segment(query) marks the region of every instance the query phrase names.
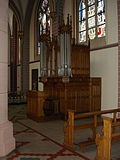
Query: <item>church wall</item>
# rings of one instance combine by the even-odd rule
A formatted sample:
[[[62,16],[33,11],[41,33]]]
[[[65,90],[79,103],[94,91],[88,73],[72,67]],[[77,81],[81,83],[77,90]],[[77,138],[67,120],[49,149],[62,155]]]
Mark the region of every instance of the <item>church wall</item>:
[[[114,48],[103,49],[91,52],[91,57],[90,55],[91,61],[90,65],[91,69],[91,76],[94,77],[101,77],[102,79],[102,91],[101,96],[102,94],[102,100],[101,105],[103,110],[104,109],[117,108],[118,106],[118,47],[112,47]]]
[[[107,44],[111,44],[119,42],[118,41],[118,23],[117,8],[117,0],[107,0],[106,5],[106,26],[107,24],[106,32],[107,36],[106,34],[106,40]]]
[[[120,109],[120,1],[118,0],[118,106]]]
[[[29,61],[32,62],[34,61],[34,17],[32,14],[32,17],[30,25],[30,50]]]
[[[90,52],[91,54],[90,59],[91,57],[91,76],[95,76],[102,77],[102,109],[104,109],[117,108],[118,106],[118,26],[117,7],[117,0],[113,1],[111,0],[107,0],[106,5],[106,38],[105,36],[104,42],[100,40],[98,45],[101,44],[101,49],[98,49]],[[96,42],[96,44],[95,48],[99,47]],[[106,49],[104,48],[105,46],[109,46]],[[114,47],[111,46],[115,45],[114,46]]]
[[[35,11],[34,13],[35,9],[35,5],[36,6],[35,4],[31,18],[30,27],[30,48],[29,63],[29,90],[33,89],[32,88],[32,69],[38,69],[38,75],[40,72],[40,62],[37,61],[36,63],[35,59],[35,45],[34,47],[35,43],[34,30],[35,30],[34,27],[34,22],[35,14],[34,16]]]
[[[32,12],[30,24],[30,43],[29,44],[30,50],[29,54],[30,52],[29,57],[29,62],[34,62],[35,60],[35,34],[34,36],[35,32],[35,13],[36,7],[35,9],[36,5],[36,3],[33,8],[33,12]]]

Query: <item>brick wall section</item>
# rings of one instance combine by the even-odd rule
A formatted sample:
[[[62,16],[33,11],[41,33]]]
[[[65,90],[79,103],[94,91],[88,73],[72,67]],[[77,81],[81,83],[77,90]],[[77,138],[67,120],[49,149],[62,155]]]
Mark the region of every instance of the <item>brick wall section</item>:
[[[34,4],[35,1],[33,0],[29,0],[28,6],[27,8],[27,12],[25,18],[24,24],[24,28],[23,31],[24,29],[23,44],[23,48],[22,63],[22,90],[25,92],[27,92],[29,88],[29,45],[30,37],[29,39],[30,24],[31,16]]]
[[[118,2],[118,107],[120,107],[120,0],[118,0],[117,4]]]

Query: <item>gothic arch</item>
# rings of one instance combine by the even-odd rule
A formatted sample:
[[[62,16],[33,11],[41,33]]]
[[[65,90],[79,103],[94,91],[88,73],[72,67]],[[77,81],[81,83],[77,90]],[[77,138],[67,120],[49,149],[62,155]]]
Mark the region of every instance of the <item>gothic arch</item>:
[[[23,48],[22,63],[22,72],[23,82],[22,80],[23,87],[23,91],[25,92],[29,90],[29,50],[30,36],[30,32],[29,34],[30,28],[30,24],[31,16],[33,11],[34,3],[35,5],[35,0],[29,0],[29,2],[27,6],[25,18],[24,23],[23,29],[24,33],[22,34],[24,34],[23,41]]]
[[[19,29],[19,31],[22,31],[23,30],[23,26],[22,19],[21,15],[18,9],[13,1],[14,0],[10,0],[9,2],[9,6],[10,8],[13,12],[17,21]]]

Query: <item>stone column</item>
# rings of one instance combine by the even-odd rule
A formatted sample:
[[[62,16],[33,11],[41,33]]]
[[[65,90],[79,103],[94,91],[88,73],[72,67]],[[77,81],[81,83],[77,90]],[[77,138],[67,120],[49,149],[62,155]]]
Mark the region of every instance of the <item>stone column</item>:
[[[0,0],[0,157],[6,156],[9,153],[14,149],[15,149],[15,140],[13,136],[13,126],[11,122],[9,121],[8,120],[8,84],[8,0]]]

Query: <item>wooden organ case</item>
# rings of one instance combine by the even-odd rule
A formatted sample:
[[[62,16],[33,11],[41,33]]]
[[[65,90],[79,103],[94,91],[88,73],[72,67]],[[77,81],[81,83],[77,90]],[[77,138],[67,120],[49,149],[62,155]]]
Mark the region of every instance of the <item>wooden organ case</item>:
[[[86,46],[72,45],[72,56],[71,54],[72,59],[71,71],[72,76],[70,77],[65,76],[57,77],[48,77],[45,83],[44,84],[44,92],[46,93],[47,97],[47,98],[56,99],[59,101],[59,111],[62,113],[67,113],[68,110],[71,109],[75,110],[77,112],[82,112],[80,113],[97,111],[101,109],[101,78],[95,78],[90,77],[90,55],[89,46]]]
[[[63,21],[60,26],[60,30],[59,41],[57,38],[53,37],[52,42],[50,39],[48,35],[46,34],[41,35],[41,44],[40,67],[40,76],[39,81],[43,84],[44,88],[42,92],[40,92],[44,95],[42,101],[43,102],[41,106],[37,107],[42,108],[42,112],[41,116],[43,116],[44,108],[48,107],[48,101],[50,102],[54,102],[54,107],[58,106],[57,107],[56,111],[58,114],[61,113],[66,114],[69,109],[73,109],[77,112],[90,112],[97,111],[101,109],[101,78],[93,77],[95,78],[90,77],[90,45],[82,45],[72,44],[71,39],[71,22],[69,16],[68,17],[66,26]],[[32,110],[30,113],[29,111],[30,105],[29,103],[28,110],[28,114],[32,114]],[[32,94],[28,93],[28,102],[29,100],[29,94],[31,95]],[[50,104],[52,105],[53,104],[49,102],[49,106],[50,108]]]

